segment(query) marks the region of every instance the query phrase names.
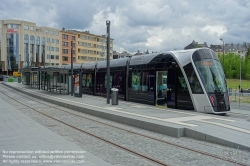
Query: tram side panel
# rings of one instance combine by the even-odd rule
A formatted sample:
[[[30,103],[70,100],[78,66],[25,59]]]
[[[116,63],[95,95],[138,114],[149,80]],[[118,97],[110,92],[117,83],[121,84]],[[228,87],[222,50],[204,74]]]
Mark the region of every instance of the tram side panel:
[[[128,100],[131,101],[146,104],[155,105],[154,89],[155,85],[155,71],[153,70],[131,70],[129,71],[128,84]]]
[[[112,88],[116,88],[119,90],[118,93],[118,98],[125,100],[126,88],[125,83],[126,85],[126,74],[125,67],[122,67],[125,69],[121,70],[117,69],[119,68],[111,68],[110,77],[110,89]],[[101,96],[105,97],[106,95],[107,77],[106,73],[106,69],[99,69],[97,73],[96,74],[96,94],[97,96]]]
[[[204,106],[207,106],[211,104],[209,103],[201,85],[195,71],[191,62],[189,63],[183,67],[189,84],[189,86],[191,90],[191,94],[190,94],[193,100],[195,110],[198,112],[204,112]]]
[[[177,109],[194,110],[194,106],[191,98],[191,94],[189,92],[188,88],[187,83],[182,72],[180,68],[177,68],[176,88],[177,96]]]

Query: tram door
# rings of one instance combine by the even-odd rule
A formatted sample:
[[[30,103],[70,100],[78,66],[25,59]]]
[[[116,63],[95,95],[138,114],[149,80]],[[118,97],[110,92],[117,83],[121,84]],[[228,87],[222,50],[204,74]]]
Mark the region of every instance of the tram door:
[[[176,100],[177,102],[176,95],[177,97],[176,92],[176,70],[174,69],[168,69],[168,73],[167,77],[168,75],[167,84],[167,107],[172,108],[177,108],[176,105]]]
[[[156,104],[159,105],[163,106],[167,106],[167,85],[168,75],[168,71],[156,71]]]

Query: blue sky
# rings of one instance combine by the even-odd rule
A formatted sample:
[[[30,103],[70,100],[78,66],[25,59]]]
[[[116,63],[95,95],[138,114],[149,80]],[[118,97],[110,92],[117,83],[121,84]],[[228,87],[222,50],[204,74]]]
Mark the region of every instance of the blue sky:
[[[224,39],[225,43],[241,43],[245,42],[250,43],[250,0],[149,0],[42,0],[1,0],[0,11],[0,19],[14,19],[34,22],[39,26],[47,26],[60,29],[64,27],[67,29],[86,30],[98,35],[102,35],[106,34],[106,20],[111,20],[111,36],[114,40],[114,50],[126,51],[135,53],[137,50],[144,51],[148,49],[150,51],[164,51],[176,49],[182,49],[194,40],[200,43],[217,44],[222,44],[220,37]]]

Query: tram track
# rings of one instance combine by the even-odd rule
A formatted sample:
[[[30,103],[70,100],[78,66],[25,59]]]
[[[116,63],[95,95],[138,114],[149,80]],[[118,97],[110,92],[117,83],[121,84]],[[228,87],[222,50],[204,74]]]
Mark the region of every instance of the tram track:
[[[225,161],[232,163],[236,163],[233,159],[224,158],[222,160],[221,156],[216,155],[211,153],[209,153],[178,144],[168,141],[164,140],[151,136],[140,133],[126,129],[103,122],[90,118],[86,117],[67,111],[64,110],[57,107],[52,106],[43,102],[38,101],[18,93],[18,95],[41,104],[45,105],[49,107],[66,113],[79,117],[98,123],[104,125],[118,129],[127,132],[147,138],[163,143],[174,146],[180,148],[197,153],[207,156]],[[168,165],[165,163],[157,160],[153,158],[140,153],[130,149],[108,140],[100,137],[100,136],[93,134],[87,131],[81,129],[65,122],[49,115],[39,111],[38,110],[27,105],[22,103],[14,98],[8,95],[4,92],[1,92],[5,95],[15,101],[33,110],[34,111],[54,120],[63,124],[70,127],[89,135],[97,139],[101,140],[114,146],[119,148],[136,155],[155,163],[159,164],[160,165]],[[237,162],[237,165],[245,166],[248,164]],[[14,92],[13,90],[10,91]]]
[[[135,151],[120,145],[106,139],[100,137],[87,131],[81,129],[72,125],[62,121],[62,120],[57,119],[47,114],[41,112],[36,109],[29,106],[20,102],[12,97],[1,91],[0,92],[3,94],[13,100],[22,105],[27,107],[36,112],[47,117],[65,125],[74,129],[81,132],[93,137],[104,142],[112,145],[116,147],[126,151],[143,158],[159,165],[164,166],[168,166],[167,164],[152,158],[143,154],[139,153]]]

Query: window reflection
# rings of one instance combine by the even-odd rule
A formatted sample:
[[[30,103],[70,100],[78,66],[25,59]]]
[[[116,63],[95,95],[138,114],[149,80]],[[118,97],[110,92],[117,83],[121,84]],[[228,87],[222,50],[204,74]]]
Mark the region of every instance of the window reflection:
[[[83,87],[92,88],[93,84],[92,83],[92,74],[83,74],[82,81],[82,83]]]
[[[206,60],[198,61],[195,62],[195,65],[207,92],[207,93],[226,92],[227,92],[226,80],[225,79],[222,68],[219,62],[215,60],[209,59]]]
[[[140,79],[141,75],[140,77],[140,72],[136,71],[133,71],[132,74],[132,86],[131,84],[132,89],[136,91],[140,91]]]
[[[148,91],[148,72],[142,72],[142,91]]]
[[[187,76],[191,89],[194,94],[202,94],[204,93],[201,86],[196,74],[193,67],[191,63],[190,63],[185,66],[184,67],[185,72]]]

